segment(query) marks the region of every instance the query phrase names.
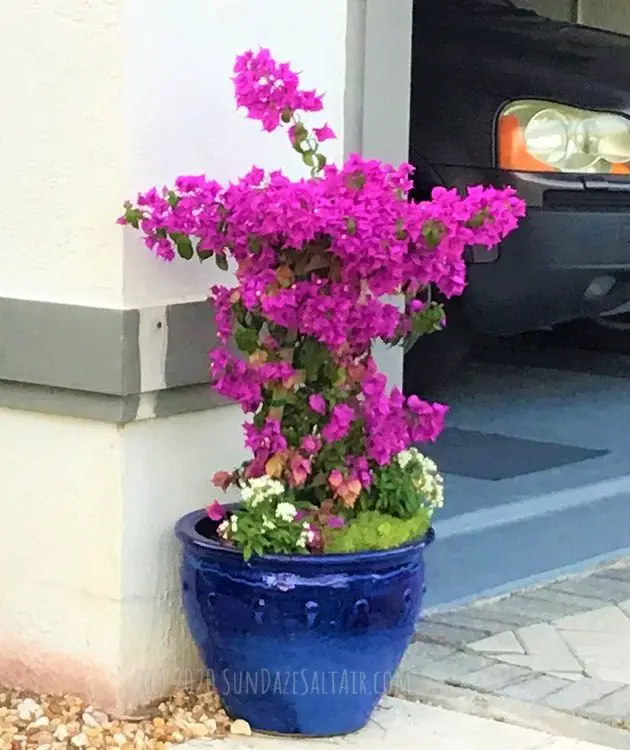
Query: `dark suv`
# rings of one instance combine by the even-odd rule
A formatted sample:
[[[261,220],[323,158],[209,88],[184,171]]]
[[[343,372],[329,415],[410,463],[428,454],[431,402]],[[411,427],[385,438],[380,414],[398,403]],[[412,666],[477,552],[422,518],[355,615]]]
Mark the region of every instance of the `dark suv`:
[[[469,283],[463,297],[446,303],[448,324],[444,331],[421,338],[405,357],[405,391],[423,394],[457,367],[479,335],[511,335],[581,318],[596,319],[630,302],[630,37],[542,17],[507,0],[416,0],[414,15],[410,159],[416,168],[415,197],[423,200],[438,185],[463,189],[472,184],[512,185],[528,205],[528,216],[517,230],[495,251],[472,251],[469,256]]]

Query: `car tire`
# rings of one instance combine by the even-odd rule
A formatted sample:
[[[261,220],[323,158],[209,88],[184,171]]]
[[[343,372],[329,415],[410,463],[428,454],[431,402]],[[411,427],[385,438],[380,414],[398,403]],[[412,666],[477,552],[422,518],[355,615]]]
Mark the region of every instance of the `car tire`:
[[[419,338],[411,349],[405,354],[403,369],[403,389],[406,396],[415,395],[428,399],[441,386],[448,382],[462,365],[473,347],[476,337],[467,322],[458,303],[448,303],[445,307],[447,323],[443,330]]]

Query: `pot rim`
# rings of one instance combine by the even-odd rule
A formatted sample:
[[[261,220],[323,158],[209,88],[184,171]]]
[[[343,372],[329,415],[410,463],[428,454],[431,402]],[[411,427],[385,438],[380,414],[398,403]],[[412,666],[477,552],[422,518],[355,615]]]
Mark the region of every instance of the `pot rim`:
[[[261,556],[255,555],[249,560],[248,564],[265,563],[265,561],[276,563],[288,563],[303,564],[308,561],[308,565],[323,566],[328,566],[335,563],[359,563],[364,561],[368,563],[400,557],[404,557],[414,550],[421,550],[429,546],[433,542],[435,535],[434,529],[430,527],[424,537],[397,547],[379,550],[369,550],[357,552],[314,555],[292,554],[265,554]],[[217,540],[208,538],[199,533],[196,528],[197,524],[208,516],[206,509],[199,509],[188,513],[179,519],[175,527],[175,534],[182,543],[193,547],[200,551],[211,551],[225,556],[234,560],[244,561],[242,550],[223,544]],[[224,505],[226,511],[238,507],[239,503]]]

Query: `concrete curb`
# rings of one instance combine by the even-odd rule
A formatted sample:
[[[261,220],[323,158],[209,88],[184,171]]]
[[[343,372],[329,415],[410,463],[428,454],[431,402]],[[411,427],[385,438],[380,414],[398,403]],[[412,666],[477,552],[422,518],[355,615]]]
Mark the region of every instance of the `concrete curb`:
[[[399,689],[394,692],[395,697],[402,698],[453,711],[509,724],[558,736],[623,750],[630,750],[630,732],[593,721],[561,712],[538,705],[481,693],[473,690],[451,686],[432,680],[418,677],[414,681],[414,693]]]

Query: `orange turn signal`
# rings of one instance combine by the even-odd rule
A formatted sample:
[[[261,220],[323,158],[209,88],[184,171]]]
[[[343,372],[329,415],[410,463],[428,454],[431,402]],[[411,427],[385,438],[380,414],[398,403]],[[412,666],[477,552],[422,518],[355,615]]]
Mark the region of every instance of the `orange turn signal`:
[[[498,164],[499,168],[512,171],[535,172],[557,172],[558,170],[533,157],[527,150],[523,131],[516,115],[504,115],[499,118],[498,129]]]

